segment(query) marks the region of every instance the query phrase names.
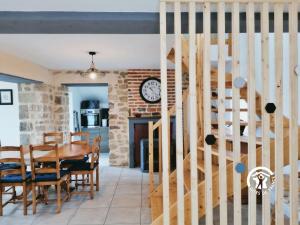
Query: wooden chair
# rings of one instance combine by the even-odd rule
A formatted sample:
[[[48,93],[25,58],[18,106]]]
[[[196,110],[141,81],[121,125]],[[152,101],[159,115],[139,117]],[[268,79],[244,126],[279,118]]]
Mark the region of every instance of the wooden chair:
[[[91,155],[90,162],[83,162],[78,164],[74,164],[70,169],[71,173],[71,175],[83,175],[81,176],[87,175],[90,177],[88,186],[90,186],[90,190],[88,192],[84,191],[78,191],[71,193],[78,194],[89,194],[91,199],[93,199],[94,195],[94,171],[96,171],[96,191],[99,191],[99,168],[100,150],[100,146],[101,138],[102,137],[98,136],[94,138],[94,139],[92,147],[92,151]]]
[[[63,133],[61,132],[47,132],[49,133],[44,133],[43,136],[43,142],[45,145],[49,145],[62,144],[63,142]]]
[[[86,145],[90,144],[89,143],[90,134],[87,132],[71,132],[70,135],[70,143],[73,144]],[[81,138],[78,140],[74,140],[74,136],[75,137]]]
[[[44,188],[55,184],[57,195],[57,213],[60,213],[62,204],[61,191],[62,184],[66,184],[67,193],[63,200],[64,202],[70,198],[70,190],[69,186],[70,180],[70,173],[68,170],[64,170],[60,168],[60,163],[59,158],[58,147],[57,145],[53,146],[49,145],[42,145],[34,146],[30,145],[30,156],[32,175],[32,188],[33,210],[33,214],[37,213],[36,212],[37,199],[36,192],[36,187],[40,187]],[[42,156],[36,156],[35,153],[40,152],[46,153]],[[55,165],[53,167],[49,165]]]
[[[87,132],[70,132],[70,142],[71,144],[84,145],[89,145],[90,134]],[[80,163],[85,162],[88,160],[88,156],[85,156],[84,159],[80,160],[65,160],[62,165],[66,168],[69,168],[75,165]],[[84,186],[85,186],[85,180],[86,180],[84,175],[82,175],[82,179],[78,179],[78,175],[75,175],[75,180],[71,180],[74,181],[75,181],[75,188],[78,188],[79,184],[78,181],[81,181],[81,185]],[[87,178],[88,179],[89,179],[88,175]]]
[[[10,154],[17,153],[20,157],[15,156],[7,157],[1,157],[0,162],[2,163],[0,167],[0,215],[3,216],[3,208],[9,203],[14,203],[18,200],[23,200],[23,214],[27,216],[27,207],[32,203],[27,201],[27,197],[31,187],[30,183],[31,181],[31,173],[26,171],[26,165],[24,159],[24,153],[23,146],[17,147],[8,146],[4,146],[0,148],[0,152],[6,154],[4,153]],[[2,196],[5,192],[5,188],[9,188],[13,187],[13,191],[10,193],[12,197],[2,205]],[[15,189],[16,186],[21,186],[23,191],[22,195],[17,196]]]

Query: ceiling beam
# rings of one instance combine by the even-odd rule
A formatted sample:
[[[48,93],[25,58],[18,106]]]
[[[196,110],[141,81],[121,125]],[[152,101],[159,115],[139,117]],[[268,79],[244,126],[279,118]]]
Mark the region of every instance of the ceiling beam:
[[[5,34],[159,34],[159,13],[127,12],[18,12],[0,11],[0,33]],[[167,13],[167,33],[174,33],[174,17],[173,13]],[[198,12],[196,16],[197,21],[196,25],[197,33],[203,33],[203,14]],[[188,13],[182,13],[182,33],[188,33]],[[246,32],[246,14],[242,12],[240,15],[240,29],[241,33]],[[211,24],[212,33],[217,33],[217,14],[212,12],[211,19],[212,19]],[[226,12],[226,32],[231,32],[231,14]],[[255,31],[260,33],[260,13],[255,13]],[[274,32],[274,17],[273,13],[269,13],[270,23],[270,32]],[[288,16],[286,12],[284,15],[284,32],[288,32]],[[300,23],[298,23],[298,29],[300,32]]]

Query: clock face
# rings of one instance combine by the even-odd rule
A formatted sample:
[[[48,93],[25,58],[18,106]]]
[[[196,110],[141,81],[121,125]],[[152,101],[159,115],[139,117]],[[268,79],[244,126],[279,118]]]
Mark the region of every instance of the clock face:
[[[160,101],[161,97],[160,93],[161,89],[161,87],[160,80],[156,78],[147,78],[147,79],[143,81],[140,87],[140,95],[143,100],[149,103],[157,103]]]

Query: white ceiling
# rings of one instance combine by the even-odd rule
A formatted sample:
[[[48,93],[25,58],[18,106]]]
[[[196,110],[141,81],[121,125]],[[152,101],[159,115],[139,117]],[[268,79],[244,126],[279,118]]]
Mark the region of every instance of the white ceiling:
[[[23,58],[50,69],[57,70],[86,70],[90,65],[90,57],[88,51],[95,51],[99,53],[95,56],[96,68],[103,70],[111,70],[142,69],[140,68],[149,69],[160,68],[160,42],[159,35],[154,34],[136,35],[127,34],[123,35],[109,34],[90,35],[80,34],[65,34],[61,35],[43,34],[39,35],[35,34],[22,34],[12,35],[0,34],[0,52],[5,52]],[[173,42],[170,39],[168,48],[171,48]]]
[[[159,12],[159,0],[25,0],[0,0],[0,11],[70,11],[93,12]]]

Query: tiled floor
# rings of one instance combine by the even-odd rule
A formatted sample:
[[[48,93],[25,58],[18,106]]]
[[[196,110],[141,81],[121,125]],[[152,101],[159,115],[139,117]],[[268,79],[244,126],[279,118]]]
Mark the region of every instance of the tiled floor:
[[[70,201],[63,204],[62,212],[58,214],[55,213],[56,206],[55,202],[51,202],[47,205],[38,204],[36,215],[32,215],[30,206],[28,216],[22,216],[22,204],[10,204],[4,208],[4,216],[0,218],[0,225],[101,225],[105,224],[114,225],[147,225],[151,222],[147,196],[148,192],[148,174],[141,173],[139,169],[131,169],[125,168],[109,167],[107,161],[107,155],[102,155],[100,175],[100,191],[96,192],[94,200],[90,200],[88,196],[73,196]]]

